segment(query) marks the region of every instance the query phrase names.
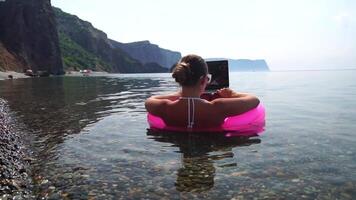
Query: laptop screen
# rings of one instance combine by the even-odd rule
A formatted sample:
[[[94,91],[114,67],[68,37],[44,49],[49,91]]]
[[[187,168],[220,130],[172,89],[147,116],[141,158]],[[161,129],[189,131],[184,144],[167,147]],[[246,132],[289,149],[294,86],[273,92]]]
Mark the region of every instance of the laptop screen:
[[[229,87],[229,76],[228,61],[226,60],[223,60],[219,61],[209,61],[207,62],[209,74],[213,75],[212,76],[210,83],[207,85],[206,90],[213,90]]]

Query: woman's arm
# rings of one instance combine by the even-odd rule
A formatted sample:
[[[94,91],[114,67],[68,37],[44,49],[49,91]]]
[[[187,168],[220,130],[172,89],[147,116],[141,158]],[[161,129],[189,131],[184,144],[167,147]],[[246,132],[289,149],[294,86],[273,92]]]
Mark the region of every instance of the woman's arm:
[[[154,115],[162,117],[166,112],[165,111],[165,105],[169,104],[169,103],[178,99],[181,97],[181,92],[177,92],[173,93],[165,95],[157,95],[149,97],[145,102],[145,107],[148,112]]]
[[[162,117],[166,112],[165,111],[166,105],[171,101],[167,99],[158,99],[153,96],[153,97],[148,98],[145,102],[145,107],[148,112],[156,116]]]
[[[246,112],[258,106],[260,102],[258,98],[255,96],[250,94],[244,93],[237,93],[230,89],[225,88],[220,90],[219,89],[218,93],[221,98],[216,99],[211,102],[216,108],[217,113],[221,114],[222,116],[227,117],[241,114]]]
[[[174,101],[180,98],[178,97],[181,97],[181,92],[179,91],[174,93],[163,95],[156,95],[149,98],[158,99],[165,99],[169,100]]]
[[[240,98],[250,96],[250,94],[246,93],[241,93],[236,92],[231,89],[227,88],[222,88],[224,89],[219,89],[217,92],[218,95],[222,98]]]

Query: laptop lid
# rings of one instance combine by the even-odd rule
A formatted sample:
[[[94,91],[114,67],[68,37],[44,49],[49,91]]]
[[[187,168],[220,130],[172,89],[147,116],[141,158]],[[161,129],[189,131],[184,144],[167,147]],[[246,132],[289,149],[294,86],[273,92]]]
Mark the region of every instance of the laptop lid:
[[[209,91],[220,89],[229,87],[229,75],[228,60],[221,60],[217,61],[210,61],[206,62],[208,66],[209,75],[210,74],[212,75],[210,83],[207,85],[206,90]]]

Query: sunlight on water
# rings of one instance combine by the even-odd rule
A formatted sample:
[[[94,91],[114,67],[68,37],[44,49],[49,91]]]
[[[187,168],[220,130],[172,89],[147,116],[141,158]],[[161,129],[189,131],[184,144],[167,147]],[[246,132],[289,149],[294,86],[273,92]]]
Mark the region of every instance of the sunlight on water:
[[[105,77],[65,77],[11,80],[0,82],[0,97],[7,100],[11,108],[26,127],[26,131],[33,142],[31,147],[37,160],[33,164],[33,173],[35,194],[39,197],[82,199],[93,197],[97,199],[116,199],[120,198],[137,199],[195,199],[266,198],[351,199],[356,198],[356,145],[356,108],[356,71],[313,71],[309,72],[247,72],[230,74],[231,88],[238,91],[255,93],[266,106],[267,116],[267,127],[263,136],[252,138],[227,138],[218,134],[195,135],[158,132],[147,130],[146,115],[143,102],[148,97],[154,94],[174,91],[179,87],[173,81],[169,74],[156,74],[124,75],[110,74]]]

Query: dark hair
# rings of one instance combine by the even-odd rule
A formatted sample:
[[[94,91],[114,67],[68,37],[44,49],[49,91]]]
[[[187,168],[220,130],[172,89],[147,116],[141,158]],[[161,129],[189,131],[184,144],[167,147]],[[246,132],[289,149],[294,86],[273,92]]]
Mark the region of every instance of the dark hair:
[[[172,76],[175,80],[177,82],[182,86],[192,86],[196,84],[202,76],[207,75],[208,71],[207,65],[203,58],[199,56],[191,54],[190,55],[184,56],[175,66],[172,73]]]

